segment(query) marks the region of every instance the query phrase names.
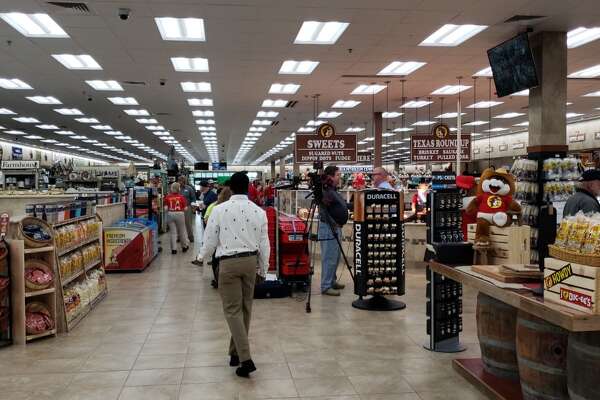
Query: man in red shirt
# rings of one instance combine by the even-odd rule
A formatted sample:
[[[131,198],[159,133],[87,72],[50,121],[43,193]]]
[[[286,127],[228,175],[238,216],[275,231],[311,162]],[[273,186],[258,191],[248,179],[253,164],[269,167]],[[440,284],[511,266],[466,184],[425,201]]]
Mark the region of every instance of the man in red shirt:
[[[177,254],[177,239],[179,238],[182,248],[182,252],[186,252],[190,246],[185,223],[185,212],[188,208],[186,199],[180,192],[180,184],[176,182],[171,185],[171,190],[169,194],[164,197],[164,207],[167,212],[167,221],[169,229],[171,250],[172,254]]]

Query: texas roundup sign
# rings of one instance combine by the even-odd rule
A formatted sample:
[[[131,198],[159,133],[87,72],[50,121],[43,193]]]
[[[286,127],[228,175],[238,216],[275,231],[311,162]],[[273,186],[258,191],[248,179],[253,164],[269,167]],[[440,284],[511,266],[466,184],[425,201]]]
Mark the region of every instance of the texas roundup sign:
[[[339,163],[355,163],[357,160],[357,145],[356,134],[337,134],[334,125],[327,123],[321,125],[317,128],[316,133],[304,133],[306,134],[297,133],[295,137],[295,162],[300,163],[312,163],[316,161]]]
[[[432,130],[432,134],[426,135],[422,135],[416,134],[411,136],[411,160],[414,162],[444,162],[455,161],[457,157],[457,145],[458,135],[452,135],[447,125],[443,124],[438,124]],[[470,161],[471,147],[471,138],[469,134],[461,135],[460,147],[461,155],[461,161]]]

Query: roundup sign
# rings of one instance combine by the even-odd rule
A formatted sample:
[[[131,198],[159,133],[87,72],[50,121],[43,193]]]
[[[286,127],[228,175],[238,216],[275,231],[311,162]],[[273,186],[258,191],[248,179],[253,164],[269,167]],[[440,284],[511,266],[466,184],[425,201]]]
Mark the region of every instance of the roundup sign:
[[[312,163],[316,161],[343,163],[355,163],[357,160],[357,145],[356,134],[337,134],[333,125],[326,123],[318,127],[316,134],[296,134],[295,141],[295,161],[298,163]]]
[[[433,129],[431,135],[420,135],[416,134],[411,136],[411,160],[414,162],[443,162],[456,161],[457,155],[458,135],[451,135],[448,126],[444,124],[438,124]],[[471,157],[471,139],[470,135],[461,135],[460,147],[461,151],[461,161],[470,161]]]

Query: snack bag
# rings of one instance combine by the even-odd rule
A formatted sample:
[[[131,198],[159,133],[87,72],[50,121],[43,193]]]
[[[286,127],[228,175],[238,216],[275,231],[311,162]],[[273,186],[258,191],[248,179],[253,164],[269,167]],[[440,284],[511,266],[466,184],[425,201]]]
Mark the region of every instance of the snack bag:
[[[570,232],[571,232],[575,222],[573,217],[565,217],[561,222],[559,227],[557,231],[555,242],[554,244],[559,247],[566,248]]]
[[[584,243],[582,247],[582,253],[587,254],[598,254],[600,251],[600,214],[594,214],[590,220],[590,224]]]
[[[585,241],[586,235],[590,225],[589,220],[581,211],[575,217],[575,222],[569,234],[566,248],[573,251],[580,252]]]

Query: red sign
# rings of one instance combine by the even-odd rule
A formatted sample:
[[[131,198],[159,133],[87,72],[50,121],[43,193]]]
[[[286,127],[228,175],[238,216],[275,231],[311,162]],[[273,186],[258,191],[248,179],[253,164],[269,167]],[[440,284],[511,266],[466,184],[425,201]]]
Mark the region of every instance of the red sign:
[[[433,135],[411,135],[411,158],[412,162],[444,162],[455,161],[457,157],[457,135],[449,135],[444,138],[438,138]],[[461,144],[461,161],[470,161],[471,157],[471,137],[468,135],[462,135]]]
[[[312,163],[316,161],[343,163],[355,163],[357,160],[357,145],[356,134],[337,134],[333,125],[329,124],[323,124],[317,130],[317,134],[311,133],[303,134],[297,133],[295,137],[295,162],[300,163]]]
[[[592,309],[593,307],[592,297],[588,295],[584,294],[562,287],[560,289],[560,299],[567,302],[586,308]]]

